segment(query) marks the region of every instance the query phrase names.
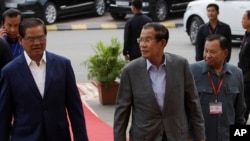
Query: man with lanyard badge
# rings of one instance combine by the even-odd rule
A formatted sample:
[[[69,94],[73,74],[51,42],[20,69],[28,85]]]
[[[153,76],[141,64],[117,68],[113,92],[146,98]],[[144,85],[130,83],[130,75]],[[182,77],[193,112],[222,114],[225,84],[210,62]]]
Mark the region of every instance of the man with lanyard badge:
[[[245,121],[244,115],[246,107],[244,96],[243,74],[241,70],[236,66],[230,64],[225,61],[229,52],[226,46],[226,38],[221,35],[216,34],[212,34],[207,37],[205,42],[204,51],[204,60],[195,63],[190,66],[196,85],[200,100],[202,111],[205,121],[206,141],[230,141],[230,125],[244,125]]]

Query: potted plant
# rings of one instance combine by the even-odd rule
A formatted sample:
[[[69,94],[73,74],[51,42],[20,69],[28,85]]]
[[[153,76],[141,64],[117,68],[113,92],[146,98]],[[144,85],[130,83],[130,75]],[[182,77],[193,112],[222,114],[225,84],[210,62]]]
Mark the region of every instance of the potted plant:
[[[99,94],[99,99],[101,104],[106,105],[115,104],[116,98],[117,93],[119,85],[119,82],[115,81],[116,79],[120,77],[121,71],[127,62],[121,58],[121,54],[122,52],[121,48],[121,44],[116,37],[111,39],[111,43],[110,45],[106,45],[101,41],[98,42],[95,47],[95,55],[91,56],[84,63],[87,67],[89,71],[88,75],[88,79],[93,80],[96,82]]]

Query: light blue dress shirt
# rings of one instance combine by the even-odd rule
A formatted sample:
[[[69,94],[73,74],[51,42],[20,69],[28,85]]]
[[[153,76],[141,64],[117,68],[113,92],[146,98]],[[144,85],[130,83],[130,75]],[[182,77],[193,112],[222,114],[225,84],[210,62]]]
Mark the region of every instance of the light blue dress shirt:
[[[153,65],[148,59],[147,62],[147,70],[148,70],[151,81],[151,83],[154,93],[156,99],[161,110],[162,111],[163,111],[164,101],[166,86],[166,60],[163,64],[162,63],[158,69],[155,65]]]

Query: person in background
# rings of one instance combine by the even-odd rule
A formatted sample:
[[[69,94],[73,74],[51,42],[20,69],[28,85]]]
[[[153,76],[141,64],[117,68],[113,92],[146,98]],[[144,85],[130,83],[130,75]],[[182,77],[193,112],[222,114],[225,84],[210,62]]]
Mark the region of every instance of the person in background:
[[[250,10],[247,10],[243,15],[242,22],[242,26],[246,31],[245,30],[245,35],[241,43],[240,51],[239,56],[239,58],[238,67],[242,69],[244,77],[244,92],[247,108],[245,113],[246,123],[249,117],[250,107]]]
[[[122,71],[119,88],[114,117],[114,141],[126,141],[126,131],[131,113],[132,115],[129,139],[132,141],[187,141],[189,134],[189,124],[193,129],[196,141],[204,141],[205,139],[204,119],[203,118],[198,95],[192,75],[190,70],[188,61],[180,56],[169,53],[164,53],[164,49],[168,42],[169,36],[169,31],[165,26],[159,23],[147,23],[143,28],[137,41],[139,43],[142,56],[130,62]]]
[[[0,0],[0,15],[2,15],[5,10],[5,0]],[[0,22],[2,20],[0,17]],[[1,27],[1,22],[0,25]]]
[[[244,92],[243,75],[241,70],[236,66],[230,64],[225,61],[229,53],[227,46],[227,42],[226,38],[221,35],[214,34],[210,35],[206,38],[204,50],[204,60],[194,63],[190,65],[200,99],[200,101],[205,122],[206,141],[230,141],[230,125],[244,125],[245,120],[244,113],[246,108],[244,96]]]
[[[46,52],[47,34],[46,26],[43,21],[37,18],[30,18],[22,21],[19,27],[19,41],[25,51],[20,55],[10,62],[1,70],[0,85],[0,141],[9,141],[9,136],[14,141],[71,141],[69,126],[69,121],[70,121],[73,133],[74,141],[88,141],[85,120],[81,101],[78,89],[77,88],[74,73],[70,61],[66,58],[47,51]],[[13,114],[13,126],[11,124]]]
[[[23,53],[23,49],[21,45],[19,44],[18,39],[19,34],[18,31],[19,24],[20,24],[22,20],[22,16],[19,10],[15,9],[7,9],[2,15],[2,26],[0,29],[0,37],[6,40],[9,45],[10,48],[12,53],[12,58],[16,58],[18,56],[22,53]]]
[[[0,72],[1,70],[6,64],[12,60],[12,56],[8,45],[1,37],[0,40]]]
[[[136,40],[140,35],[142,27],[147,23],[153,21],[147,16],[142,14],[142,0],[132,0],[131,5],[131,11],[133,12],[134,16],[127,20],[124,31],[124,43],[123,54],[126,60],[130,60],[131,61],[136,58],[141,56],[141,51],[140,53],[139,45]]]
[[[232,41],[231,36],[231,30],[229,25],[220,21],[219,21],[218,17],[219,13],[219,6],[216,4],[212,3],[207,5],[207,14],[209,21],[209,22],[202,25],[199,28],[196,40],[195,50],[196,55],[195,57],[196,61],[199,61],[204,59],[203,56],[205,40],[208,35],[215,34],[220,34],[224,36],[227,40],[227,42],[226,46],[229,52],[227,57],[225,61],[229,62],[231,55],[231,48]]]

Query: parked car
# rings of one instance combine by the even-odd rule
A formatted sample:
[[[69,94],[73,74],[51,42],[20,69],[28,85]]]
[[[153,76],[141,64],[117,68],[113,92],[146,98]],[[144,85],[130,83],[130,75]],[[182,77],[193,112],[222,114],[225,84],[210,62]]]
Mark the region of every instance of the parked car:
[[[10,8],[15,8],[20,10],[24,16],[25,17],[38,17],[42,19],[43,19],[46,24],[53,24],[58,18],[65,17],[73,16],[83,14],[93,14],[96,16],[103,16],[105,12],[106,8],[106,1],[108,0],[5,0],[5,5],[7,9]]]
[[[244,12],[250,8],[250,0],[198,0],[189,3],[185,12],[184,15],[183,23],[185,31],[186,31],[190,38],[191,43],[194,44],[196,43],[196,38],[198,31],[199,26],[207,22],[208,22],[207,11],[206,13],[206,8],[209,3],[216,3],[219,7],[219,14],[218,19],[223,22],[229,24],[231,29],[233,41],[235,39],[241,39],[244,35],[244,30],[242,27],[241,22]]]
[[[143,13],[148,15],[148,16],[152,18],[153,21],[162,21],[166,20],[170,13],[179,12],[184,12],[188,3],[193,0],[143,0],[143,10],[142,8]],[[131,10],[130,5],[131,7],[131,0],[110,0],[109,11],[113,19],[117,20],[121,20],[125,18],[126,14],[130,14],[132,13]]]

